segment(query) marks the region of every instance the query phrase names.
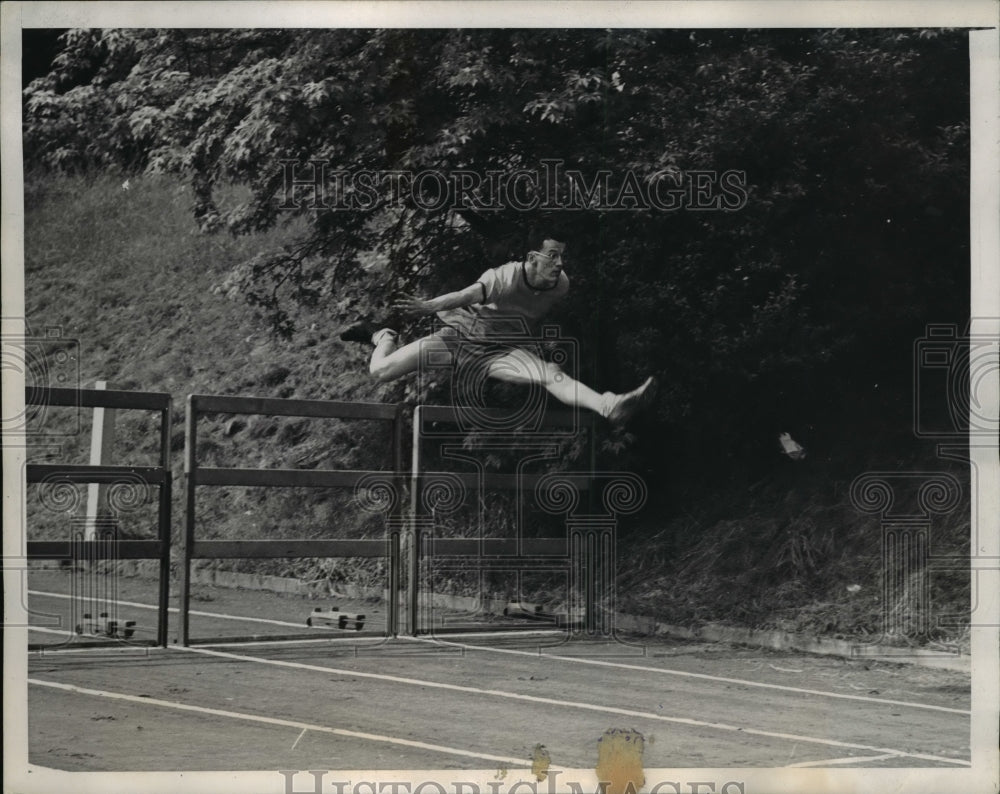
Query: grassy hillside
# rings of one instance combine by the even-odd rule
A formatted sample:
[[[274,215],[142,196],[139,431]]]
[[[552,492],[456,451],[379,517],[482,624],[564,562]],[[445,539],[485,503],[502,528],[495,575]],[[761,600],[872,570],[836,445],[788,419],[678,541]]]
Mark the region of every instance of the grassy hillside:
[[[274,337],[240,298],[230,297],[227,281],[234,266],[259,251],[280,247],[289,230],[242,239],[199,234],[191,219],[191,191],[173,182],[132,178],[126,191],[121,177],[29,181],[26,199],[26,305],[29,330],[40,335],[56,329],[79,350],[78,381],[87,388],[102,379],[115,388],[168,392],[173,396],[174,541],[184,520],[182,484],[185,398],[191,393],[327,399],[398,400],[401,386],[381,387],[368,379],[361,347],[346,348],[321,313],[299,315],[301,332],[289,343]],[[387,434],[330,420],[300,421],[245,416],[235,425],[227,415],[201,424],[199,454],[207,465],[386,468]],[[368,518],[340,510],[350,494],[256,489],[228,489],[199,494],[200,537],[322,536],[334,524],[345,537],[371,531]],[[143,412],[118,412],[113,463],[152,464],[155,460],[156,422]],[[49,409],[52,421],[71,437],[63,440],[58,454],[41,446],[33,457],[85,463],[89,452],[89,411],[77,417],[72,409]],[[39,531],[59,532],[68,517],[65,509],[54,512],[39,497],[28,502]],[[123,531],[137,536],[149,532],[154,510],[149,506],[122,516]],[[81,490],[71,513],[78,521],[86,503]]]
[[[174,538],[183,521],[182,467],[184,399],[192,393],[398,402],[415,396],[405,382],[381,386],[367,376],[364,347],[339,342],[337,324],[322,307],[295,315],[299,331],[289,340],[278,339],[230,287],[233,267],[254,254],[279,247],[289,239],[289,228],[239,239],[198,233],[191,219],[190,189],[166,179],[132,178],[125,190],[122,178],[29,178],[26,199],[26,302],[28,327],[36,334],[57,328],[78,360],[72,376],[85,386],[104,379],[117,388],[168,392],[173,396]],[[897,604],[882,604],[881,528],[877,517],[860,514],[848,499],[850,482],[863,471],[949,471],[966,485],[961,506],[932,524],[933,554],[968,554],[968,477],[961,465],[936,459],[898,428],[863,442],[850,444],[852,458],[822,454],[758,472],[720,471],[718,478],[649,484],[650,490],[671,494],[671,506],[623,522],[618,550],[620,608],[677,623],[718,620],[857,637],[877,637],[885,611],[897,609],[920,587],[929,587],[935,616],[956,615],[955,624],[901,642],[962,642],[969,599],[968,574],[912,571]],[[209,465],[321,468],[386,468],[389,438],[381,429],[337,422],[225,416],[205,423],[199,453]],[[351,506],[351,494],[309,490],[214,489],[199,496],[202,537],[354,537],[380,534],[379,521]],[[369,583],[379,580],[381,563],[338,560],[258,562],[254,570],[321,580]],[[115,463],[151,463],[155,455],[155,423],[137,412],[121,412],[116,433]],[[89,416],[51,410],[50,425],[69,435],[58,450],[37,443],[32,458],[85,462],[89,447]],[[34,488],[28,497],[32,537],[55,537],[82,514],[84,499],[55,506]],[[149,534],[153,508],[148,504],[122,517],[122,531],[135,536]],[[603,438],[603,465],[615,466],[617,439]],[[510,500],[491,502],[498,526],[509,520]],[[670,454],[669,439],[662,439],[663,454]],[[851,433],[849,425],[827,433]],[[249,562],[224,563],[245,569]]]

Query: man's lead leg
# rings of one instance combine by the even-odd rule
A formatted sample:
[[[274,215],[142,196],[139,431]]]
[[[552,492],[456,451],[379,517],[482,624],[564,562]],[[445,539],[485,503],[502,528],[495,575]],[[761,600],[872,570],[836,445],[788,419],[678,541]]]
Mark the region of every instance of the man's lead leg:
[[[499,357],[490,362],[488,374],[496,379],[517,383],[540,383],[557,399],[565,404],[594,411],[616,424],[624,423],[638,410],[648,404],[655,391],[655,381],[651,376],[638,388],[625,394],[606,393],[601,394],[566,374],[556,365],[545,361],[529,351],[518,349]]]

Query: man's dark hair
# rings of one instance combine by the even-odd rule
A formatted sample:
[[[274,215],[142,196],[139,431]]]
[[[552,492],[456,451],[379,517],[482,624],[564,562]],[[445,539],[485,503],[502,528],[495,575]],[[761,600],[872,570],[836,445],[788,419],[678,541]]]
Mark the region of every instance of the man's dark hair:
[[[545,240],[552,240],[562,243],[567,243],[567,235],[563,229],[549,225],[539,227],[532,231],[528,239],[528,243],[527,250],[540,251]]]

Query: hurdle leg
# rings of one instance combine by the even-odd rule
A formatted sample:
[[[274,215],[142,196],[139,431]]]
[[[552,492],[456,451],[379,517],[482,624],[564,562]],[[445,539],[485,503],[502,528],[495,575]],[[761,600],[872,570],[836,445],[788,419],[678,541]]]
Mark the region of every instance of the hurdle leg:
[[[170,562],[172,485],[170,461],[171,411],[169,406],[161,413],[161,465],[164,470],[164,479],[160,486],[159,493],[158,532],[160,543],[158,609],[157,614],[157,634],[156,641],[159,646],[166,647],[168,643],[169,599],[170,587]]]
[[[196,432],[196,414],[193,396],[189,396],[187,401],[185,431],[185,526],[182,535],[181,561],[179,569],[179,608],[178,623],[179,643],[184,646],[189,646],[189,628],[190,582],[195,526],[195,478],[197,433]]]

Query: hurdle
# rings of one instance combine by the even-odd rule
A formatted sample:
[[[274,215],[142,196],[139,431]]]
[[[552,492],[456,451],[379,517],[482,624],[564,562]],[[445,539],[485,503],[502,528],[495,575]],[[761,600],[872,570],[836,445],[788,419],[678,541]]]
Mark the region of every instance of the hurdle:
[[[171,396],[167,393],[34,387],[26,390],[26,404],[40,406],[137,410],[158,412],[160,416],[159,464],[154,466],[128,466],[61,464],[29,464],[26,468],[26,483],[58,487],[70,484],[104,484],[111,489],[117,486],[158,486],[157,536],[156,540],[118,539],[114,526],[101,537],[90,539],[75,537],[68,541],[27,541],[28,560],[71,560],[75,563],[103,560],[154,559],[159,561],[156,640],[135,639],[131,633],[127,639],[132,644],[167,646],[170,575],[171,509],[172,475],[170,466]],[[37,650],[46,646],[29,643],[29,650]],[[88,643],[110,645],[112,641]]]
[[[388,592],[386,635],[396,636],[399,610],[400,532],[402,525],[402,483],[401,479],[402,405],[390,404],[204,395],[188,395],[186,411],[185,472],[185,525],[181,545],[179,625],[179,641],[183,645],[223,641],[316,638],[316,632],[274,637],[209,638],[191,639],[189,625],[191,571],[193,560],[235,558],[262,559],[317,557],[385,557],[388,561]],[[208,486],[321,487],[355,487],[367,485],[389,490],[392,498],[385,511],[388,529],[386,539],[294,539],[212,540],[197,538],[196,488]],[[205,467],[199,464],[197,457],[198,420],[206,415],[219,413],[330,419],[377,420],[388,423],[391,431],[391,470],[332,470]]]
[[[473,460],[460,451],[464,423],[487,428],[486,437],[529,439],[539,450],[521,462],[551,458],[556,442],[594,428],[593,415],[564,410],[548,411],[533,418],[524,434],[498,409],[476,409],[463,419],[462,406],[420,405],[414,409],[411,478],[411,509],[407,586],[407,632],[414,636],[428,630],[421,622],[419,580],[421,560],[444,558],[448,569],[468,570],[470,561],[481,570],[508,571],[519,577],[521,571],[565,573],[572,589],[576,586],[583,594],[584,605],[579,611],[586,630],[594,631],[601,625],[596,605],[601,594],[610,591],[614,562],[613,542],[594,541],[593,531],[567,521],[568,537],[547,538],[507,537],[435,538],[427,514],[427,495],[436,488],[451,493],[457,488],[470,491],[536,489],[552,485],[576,492],[575,503],[592,489],[595,452],[591,431],[589,453],[590,471],[538,474],[484,471],[460,473],[424,471],[423,447],[429,437],[444,441],[445,457]],[[440,429],[440,425],[451,426],[454,430]],[[571,616],[561,622],[569,624]]]

